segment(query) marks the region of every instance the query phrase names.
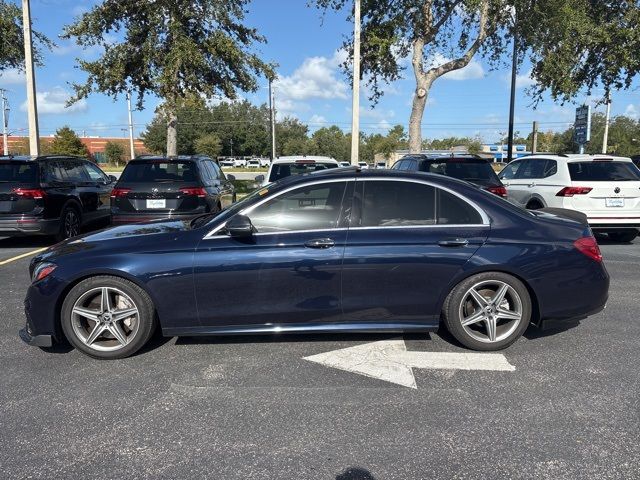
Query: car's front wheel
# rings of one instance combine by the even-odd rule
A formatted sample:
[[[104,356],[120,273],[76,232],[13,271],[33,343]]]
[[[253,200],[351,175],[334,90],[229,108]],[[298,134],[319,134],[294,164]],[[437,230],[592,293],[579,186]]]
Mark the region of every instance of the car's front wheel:
[[[97,276],[82,281],[72,288],[64,300],[61,312],[61,326],[66,337],[73,346],[87,355],[100,359],[117,359],[132,355],[145,345],[153,333],[155,325],[155,311],[152,301],[143,289],[128,280],[111,276]]]
[[[455,287],[446,299],[443,310],[444,323],[451,334],[463,345],[474,350],[490,351],[503,349],[515,342],[524,332],[530,323],[532,308],[531,299],[527,289],[522,282],[510,275],[499,272],[488,272],[475,275],[463,281]]]

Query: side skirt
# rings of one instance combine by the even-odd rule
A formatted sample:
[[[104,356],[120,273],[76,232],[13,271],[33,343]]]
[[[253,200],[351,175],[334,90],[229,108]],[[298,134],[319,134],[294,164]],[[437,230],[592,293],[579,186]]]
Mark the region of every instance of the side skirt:
[[[294,334],[323,333],[391,333],[414,332],[432,332],[438,330],[439,323],[424,323],[412,322],[390,323],[368,322],[364,323],[345,323],[329,324],[325,323],[287,324],[267,324],[200,327],[170,328],[162,328],[163,336],[190,336],[237,335],[252,335],[289,333]]]

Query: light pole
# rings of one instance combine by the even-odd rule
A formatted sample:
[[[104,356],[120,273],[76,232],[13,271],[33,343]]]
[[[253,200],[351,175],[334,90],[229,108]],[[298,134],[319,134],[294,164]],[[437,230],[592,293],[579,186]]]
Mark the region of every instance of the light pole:
[[[27,103],[29,131],[30,155],[35,156],[39,155],[40,148],[39,143],[39,132],[36,96],[35,73],[33,59],[32,34],[31,25],[30,4],[29,0],[22,0],[23,20],[24,47],[25,51],[25,61],[27,96]]]
[[[361,0],[354,0],[354,40],[353,63],[353,81],[352,104],[352,118],[351,141],[351,165],[358,165],[359,157],[359,98],[360,76],[360,46],[361,24]]]
[[[609,92],[607,95],[607,103],[605,123],[603,138],[602,154],[607,154],[608,146],[609,129],[610,125],[611,107],[611,96]]]
[[[129,134],[130,154],[130,158],[135,159],[134,137],[133,124],[132,114],[131,99],[131,95],[128,91],[126,95],[127,100],[128,110],[128,122]]]
[[[5,95],[5,90],[1,89],[0,90],[2,105],[3,129],[3,153],[5,156],[9,154],[8,145],[8,120],[9,108],[7,99]]]
[[[272,85],[273,78],[270,75],[269,80],[269,100],[270,116],[271,150],[271,161],[275,160],[276,156],[276,144],[275,121],[275,100]]]
[[[517,45],[518,41],[517,22],[517,11],[514,6],[512,10],[513,28],[513,45],[512,66],[511,81],[510,104],[508,142],[507,162],[511,162],[513,158],[514,130],[515,95],[516,93],[517,61]]]

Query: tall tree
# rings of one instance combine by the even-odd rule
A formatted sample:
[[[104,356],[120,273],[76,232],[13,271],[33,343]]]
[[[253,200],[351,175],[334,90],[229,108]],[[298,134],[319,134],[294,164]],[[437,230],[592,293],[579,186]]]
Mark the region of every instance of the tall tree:
[[[69,126],[64,126],[56,131],[56,133],[48,149],[51,154],[70,155],[87,156],[88,154],[87,148],[73,130]]]
[[[601,84],[607,92],[612,88],[627,88],[640,71],[640,6],[637,1],[553,0],[362,0],[362,75],[370,84],[373,102],[383,94],[382,84],[392,82],[402,77],[406,68],[404,60],[409,58],[416,84],[409,125],[409,147],[412,152],[420,151],[422,142],[421,125],[430,90],[435,81],[447,74],[466,67],[477,54],[482,55],[491,67],[496,67],[505,62],[510,63],[511,44],[514,30],[519,32],[519,64],[527,55],[533,65],[532,76],[536,84],[530,91],[538,101],[548,90],[554,99],[568,100],[574,97],[585,87],[589,90]],[[314,0],[321,9],[352,9],[353,0]],[[347,50],[353,54],[353,38],[344,42]]]
[[[4,0],[0,0],[0,75],[3,70],[11,68],[15,68],[20,70],[24,70],[24,49],[23,20],[21,8],[9,1]],[[43,34],[34,30],[32,31],[35,46],[34,53],[34,61],[40,65],[42,61],[42,48],[49,49],[55,45]]]
[[[76,84],[74,100],[87,97],[92,91],[99,91],[115,97],[127,91],[137,92],[137,105],[141,108],[146,94],[152,93],[165,100],[162,108],[167,130],[167,155],[178,154],[177,132],[179,108],[190,102],[222,96],[231,99],[237,98],[237,91],[257,91],[257,75],[272,75],[272,67],[261,60],[253,50],[254,45],[266,41],[256,30],[245,25],[245,9],[250,0],[158,0],[151,2],[135,0],[104,0],[64,29],[63,38],[74,38],[81,47],[103,47],[103,53],[96,61],[78,60],[81,69],[88,73],[85,84]]]

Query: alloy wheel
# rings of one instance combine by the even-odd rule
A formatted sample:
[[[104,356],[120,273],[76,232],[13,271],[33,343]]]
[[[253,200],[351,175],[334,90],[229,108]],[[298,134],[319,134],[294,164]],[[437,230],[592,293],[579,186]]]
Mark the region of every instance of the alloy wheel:
[[[139,311],[133,300],[121,290],[113,287],[98,287],[87,291],[77,299],[71,311],[71,322],[74,333],[80,341],[92,349],[105,352],[118,350],[129,344],[135,337],[140,329]]]
[[[459,316],[461,324],[466,333],[474,339],[484,343],[497,343],[509,337],[516,330],[523,320],[523,304],[520,296],[513,287],[504,282],[496,280],[486,280],[473,285],[463,296],[459,308]]]
[[[64,231],[66,238],[69,238],[77,236],[79,232],[79,219],[75,211],[70,209],[66,213],[64,219]]]

